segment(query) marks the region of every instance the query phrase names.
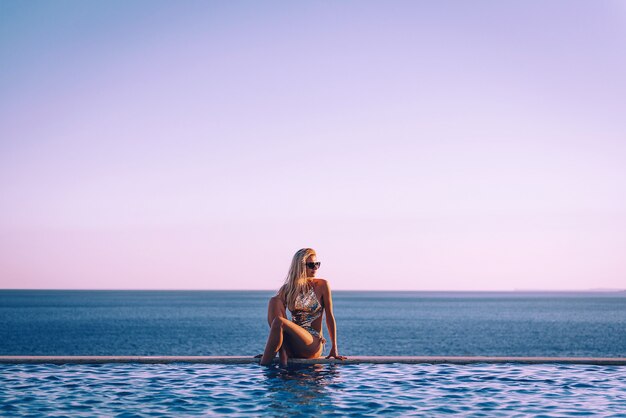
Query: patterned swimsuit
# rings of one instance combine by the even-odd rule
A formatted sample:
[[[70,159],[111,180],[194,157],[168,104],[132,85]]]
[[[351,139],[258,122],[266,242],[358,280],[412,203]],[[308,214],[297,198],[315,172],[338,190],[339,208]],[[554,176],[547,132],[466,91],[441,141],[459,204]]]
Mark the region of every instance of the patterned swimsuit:
[[[294,311],[291,311],[292,317],[292,321],[306,330],[311,333],[311,335],[322,338],[321,333],[314,329],[311,324],[314,321],[322,315],[322,307],[315,294],[313,287],[311,286],[308,291],[303,294],[298,295],[295,302],[295,307]]]

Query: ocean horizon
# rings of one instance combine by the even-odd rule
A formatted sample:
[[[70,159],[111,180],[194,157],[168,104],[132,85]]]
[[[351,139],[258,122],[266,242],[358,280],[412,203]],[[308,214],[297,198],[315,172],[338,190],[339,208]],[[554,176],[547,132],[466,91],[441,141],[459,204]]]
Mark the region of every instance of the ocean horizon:
[[[347,356],[354,355],[416,356],[425,355],[468,356],[569,356],[626,357],[626,291],[356,291],[334,290],[333,295],[340,353]],[[267,302],[276,291],[255,290],[12,290],[0,290],[0,355],[254,355],[262,352],[268,335]],[[322,333],[328,337],[325,325]]]
[[[332,289],[333,293],[338,292],[389,292],[442,293],[522,293],[526,292],[531,293],[613,293],[626,292],[626,289],[616,288],[560,289],[531,289],[474,290],[431,290],[409,289]],[[0,292],[7,291],[144,291],[148,292],[153,291],[210,291],[215,292],[226,291],[228,292],[233,291],[272,292],[278,290],[278,286],[276,289],[240,289],[236,288],[220,289],[188,288],[189,289],[169,288],[71,288],[1,288]]]

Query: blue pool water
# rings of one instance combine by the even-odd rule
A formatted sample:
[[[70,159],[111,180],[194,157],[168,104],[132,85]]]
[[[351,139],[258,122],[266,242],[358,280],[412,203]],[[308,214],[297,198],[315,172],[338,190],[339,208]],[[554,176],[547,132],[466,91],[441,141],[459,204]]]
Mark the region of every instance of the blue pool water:
[[[285,369],[267,368],[256,365],[149,364],[106,364],[102,365],[0,365],[0,416],[33,415],[133,416],[196,415],[261,416],[344,416],[348,415],[429,416],[460,413],[464,416],[626,416],[626,368],[617,366],[488,364],[460,365],[357,364],[337,365],[309,365]]]
[[[451,292],[362,292],[334,291],[333,295],[340,353],[346,355],[457,355],[522,356],[581,356],[614,357],[626,356],[626,292],[591,293]],[[267,302],[274,292],[262,291],[22,291],[0,290],[0,355],[255,355],[263,350],[268,335]]]

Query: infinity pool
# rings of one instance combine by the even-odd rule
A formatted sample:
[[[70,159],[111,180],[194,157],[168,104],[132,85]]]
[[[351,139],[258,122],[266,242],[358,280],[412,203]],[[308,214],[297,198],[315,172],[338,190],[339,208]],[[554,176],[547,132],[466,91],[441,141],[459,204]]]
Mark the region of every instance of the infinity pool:
[[[286,370],[249,365],[177,364],[36,365],[0,365],[0,416],[33,415],[111,416],[214,415],[244,416],[345,415],[386,415],[390,416],[460,414],[467,416],[524,416],[531,415],[570,416],[593,415],[626,417],[626,367],[618,366],[489,364],[457,365],[364,364],[291,366]]]

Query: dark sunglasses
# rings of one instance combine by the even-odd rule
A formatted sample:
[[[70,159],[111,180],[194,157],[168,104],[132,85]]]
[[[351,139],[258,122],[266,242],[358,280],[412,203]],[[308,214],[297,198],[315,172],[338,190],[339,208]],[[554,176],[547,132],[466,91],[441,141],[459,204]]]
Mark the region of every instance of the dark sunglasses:
[[[307,262],[305,266],[311,269],[319,269],[321,264],[320,262]]]

